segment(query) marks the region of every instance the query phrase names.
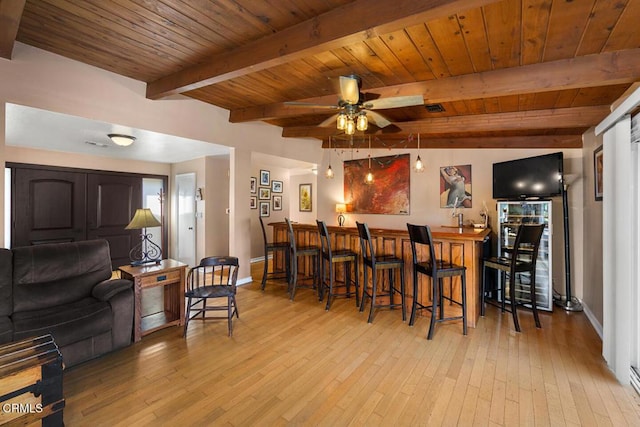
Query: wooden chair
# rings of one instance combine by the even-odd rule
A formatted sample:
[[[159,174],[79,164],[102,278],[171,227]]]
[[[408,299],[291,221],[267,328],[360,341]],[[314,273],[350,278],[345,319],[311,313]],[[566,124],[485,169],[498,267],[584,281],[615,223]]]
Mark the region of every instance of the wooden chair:
[[[413,262],[413,300],[411,316],[409,326],[414,324],[417,310],[423,308],[431,311],[431,319],[427,339],[432,340],[436,322],[441,322],[462,319],[463,325],[463,335],[467,335],[466,296],[466,267],[442,260],[442,256],[437,258],[430,229],[428,226],[407,224],[412,252]],[[418,273],[425,274],[431,278],[432,288],[432,306],[426,306],[418,302]],[[445,296],[443,290],[443,278],[448,277],[452,278],[456,276],[461,276],[461,301],[455,300],[451,291],[449,296]],[[447,300],[461,307],[462,312],[461,316],[444,317],[444,300]],[[419,260],[418,253],[418,245],[428,248],[429,260]]]
[[[259,218],[263,237],[264,247],[264,266],[261,284],[261,289],[264,291],[267,280],[274,279],[286,279],[288,284],[290,273],[290,263],[289,256],[290,254],[288,242],[269,242],[267,238],[265,227],[262,219],[259,215]],[[276,271],[276,254],[281,252],[284,257],[285,267],[285,271]],[[272,271],[268,272],[268,261],[270,253],[272,257]]]
[[[325,290],[327,290],[327,297],[326,310],[329,310],[333,299],[336,297],[351,297],[351,284],[355,286],[356,307],[359,303],[358,257],[356,252],[349,250],[333,250],[331,247],[331,241],[325,221],[316,220],[319,232],[321,244],[321,259],[320,272],[319,295],[321,301],[323,299]],[[336,284],[334,264],[342,264],[344,268],[344,282]],[[337,287],[345,288],[345,293],[340,293],[336,292]],[[354,276],[352,280],[351,269],[352,264],[353,266]]]
[[[227,256],[215,256],[202,259],[199,265],[191,268],[187,276],[187,290],[184,295],[187,299],[183,336],[186,336],[189,321],[201,314],[202,320],[215,319],[220,319],[223,317],[206,317],[205,313],[209,311],[227,311],[228,329],[228,335],[232,337],[232,321],[233,315],[239,317],[236,301],[236,284],[238,272],[238,258]],[[207,305],[209,299],[222,299],[226,299],[226,305]]]
[[[485,302],[492,303],[485,298],[488,291],[485,284],[486,268],[492,268],[498,270],[502,276],[502,287],[492,290],[500,292],[500,302],[499,306],[502,310],[511,312],[516,331],[521,332],[517,314],[517,306],[528,303],[531,307],[537,329],[542,327],[538,315],[535,292],[536,261],[539,247],[545,224],[521,224],[518,229],[513,247],[505,249],[505,256],[501,256],[488,258],[483,261],[483,280],[481,298],[481,315],[485,316]],[[516,276],[521,273],[528,273],[530,277],[528,302],[516,296]],[[509,273],[509,297],[510,309],[505,309],[505,273]]]
[[[363,261],[364,277],[364,281],[362,293],[362,300],[360,306],[360,312],[364,311],[366,299],[370,297],[370,309],[368,319],[369,324],[373,321],[375,308],[386,307],[392,309],[401,305],[402,313],[402,320],[406,321],[405,298],[404,265],[403,260],[392,255],[376,255],[368,226],[364,223],[356,222],[361,246],[361,252]],[[388,271],[389,285],[388,292],[378,293],[378,281],[377,270],[384,270]],[[379,296],[389,296],[389,304],[377,304],[376,301]],[[400,289],[396,289],[395,276],[395,270],[400,269]],[[372,279],[372,287],[370,293],[367,287],[368,283],[368,269],[371,269]],[[394,303],[394,294],[399,292],[401,300],[400,304]]]
[[[289,281],[290,285],[290,298],[293,302],[298,285],[298,279],[300,263],[300,258],[304,259],[309,257],[311,265],[311,275],[312,284],[306,287],[316,289],[319,275],[319,248],[316,246],[297,246],[296,241],[295,234],[293,230],[292,224],[289,218],[284,218],[288,228],[289,239],[290,261],[290,277]]]

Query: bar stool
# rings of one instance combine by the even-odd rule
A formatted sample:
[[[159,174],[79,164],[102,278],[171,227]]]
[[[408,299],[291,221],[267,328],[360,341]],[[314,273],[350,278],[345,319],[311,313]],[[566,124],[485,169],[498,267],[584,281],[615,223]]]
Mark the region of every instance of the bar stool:
[[[284,218],[287,224],[289,237],[290,263],[289,291],[291,300],[293,301],[295,296],[296,290],[298,286],[299,260],[300,257],[311,259],[312,281],[312,285],[304,286],[316,289],[316,285],[319,271],[319,255],[320,249],[316,246],[298,246],[296,243],[295,234],[293,230],[292,224],[289,218]]]
[[[466,267],[454,264],[449,261],[442,260],[442,256],[436,258],[431,232],[429,227],[425,225],[422,226],[407,224],[413,257],[413,300],[411,316],[409,324],[411,327],[414,323],[417,310],[421,308],[431,311],[431,319],[427,339],[432,340],[435,329],[435,322],[441,322],[462,319],[463,323],[463,335],[467,335],[466,298]],[[417,301],[418,289],[418,273],[425,274],[431,278],[432,286],[432,306],[426,306]],[[443,278],[461,276],[461,301],[454,300],[453,295],[443,296]],[[443,303],[445,299],[461,307],[463,315],[445,318]],[[428,246],[430,257],[428,261],[418,261],[417,245]],[[438,314],[438,306],[440,309]]]
[[[360,306],[360,312],[364,311],[364,307],[366,302],[366,298],[370,297],[370,310],[368,318],[368,324],[373,321],[375,307],[388,307],[392,309],[400,305],[402,309],[402,320],[406,321],[405,298],[404,267],[404,260],[391,255],[376,256],[369,229],[366,223],[356,223],[360,240],[363,263],[364,275],[364,281],[362,293],[362,300]],[[388,292],[378,293],[377,274],[377,270],[388,270],[389,286]],[[376,304],[376,299],[381,296],[389,296],[389,304]],[[371,268],[372,278],[372,288],[370,294],[367,289],[368,279],[368,268]],[[395,276],[395,270],[400,269],[400,290],[396,289]],[[401,299],[401,304],[394,303],[394,294],[399,292]]]
[[[274,279],[287,279],[288,283],[290,272],[290,263],[289,256],[290,254],[288,242],[268,242],[264,224],[262,218],[259,217],[264,243],[264,267],[261,288],[264,291],[267,280]],[[283,253],[285,262],[285,271],[276,271],[276,253],[281,252]],[[268,262],[269,254],[272,254],[272,272],[268,272]]]
[[[324,290],[328,288],[326,310],[330,310],[331,302],[334,297],[351,297],[351,285],[355,285],[356,306],[359,306],[359,291],[358,268],[357,256],[356,252],[349,250],[332,250],[330,238],[325,221],[316,220],[319,232],[321,244],[321,255],[320,278],[319,288],[320,300],[324,299]],[[344,281],[340,284],[336,285],[335,272],[334,264],[341,264],[344,266]],[[336,293],[335,287],[345,287],[345,293]],[[351,265],[354,264],[354,279],[352,279],[351,272]],[[326,276],[327,270],[326,266],[328,266],[328,285]]]
[[[535,323],[537,328],[542,328],[538,315],[535,292],[536,263],[538,251],[545,224],[519,224],[515,240],[512,248],[505,248],[506,253],[510,257],[502,256],[488,258],[483,261],[483,277],[481,299],[481,315],[485,316],[485,303],[493,303],[486,300],[485,296],[487,291],[485,282],[486,268],[492,268],[498,270],[502,276],[501,283],[505,283],[505,274],[509,272],[509,295],[510,309],[505,309],[505,286],[493,290],[500,292],[501,301],[499,306],[502,310],[511,312],[516,331],[521,332],[517,314],[517,305],[530,304],[532,309]],[[529,273],[530,277],[529,290],[529,301],[523,301],[524,294],[516,299],[516,276],[520,273]]]

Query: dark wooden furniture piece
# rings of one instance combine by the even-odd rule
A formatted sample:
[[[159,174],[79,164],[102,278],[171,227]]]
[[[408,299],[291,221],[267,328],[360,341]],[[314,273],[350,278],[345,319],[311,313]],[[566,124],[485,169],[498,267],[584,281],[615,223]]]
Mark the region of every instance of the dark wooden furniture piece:
[[[199,265],[190,269],[187,278],[187,288],[185,294],[187,303],[183,335],[186,336],[189,321],[197,316],[201,315],[202,320],[220,319],[222,317],[206,317],[206,312],[227,310],[228,336],[232,336],[232,320],[234,315],[239,318],[236,300],[236,285],[239,265],[237,257],[223,256],[214,256],[202,259]],[[209,299],[226,299],[226,305],[207,305]]]
[[[65,406],[65,401],[63,395],[63,365],[62,356],[51,335],[36,337],[6,344],[0,346],[0,404],[2,409],[0,413],[0,424],[8,423],[12,425],[29,425],[41,419],[43,427],[63,426],[63,410]]]
[[[392,255],[377,255],[370,232],[367,224],[356,222],[360,240],[361,248],[361,254],[363,262],[364,278],[360,311],[364,311],[367,296],[370,298],[370,307],[368,319],[368,324],[373,321],[375,308],[382,307],[388,307],[392,309],[399,305],[402,311],[402,321],[406,320],[405,294],[404,263],[403,259]],[[378,292],[378,280],[377,270],[386,270],[388,273],[388,288],[387,292]],[[395,279],[395,270],[399,270],[400,274],[400,287],[398,290]],[[388,303],[382,303],[377,301],[378,296],[383,296],[386,294],[389,298]],[[372,279],[371,291],[368,288],[368,269],[371,269]],[[394,302],[394,294],[399,292],[401,300],[400,304]],[[384,274],[380,278],[383,286]]]
[[[290,298],[293,302],[298,285],[298,276],[300,271],[304,272],[308,270],[312,283],[308,286],[316,290],[319,277],[319,247],[311,245],[298,245],[296,242],[296,236],[289,218],[284,218],[288,228],[289,239],[290,259]],[[309,264],[309,268],[305,268],[301,269],[301,260],[303,264],[305,259]]]
[[[187,265],[176,260],[166,259],[157,264],[150,264],[139,266],[121,266],[119,270],[122,278],[133,280],[134,284],[134,341],[139,341],[143,336],[162,328],[175,325],[181,326],[184,318],[184,305],[185,277]],[[164,290],[164,311],[142,317],[142,305],[143,289],[162,286]]]
[[[320,299],[324,298],[325,289],[327,292],[327,297],[326,310],[329,310],[333,299],[336,297],[351,297],[351,285],[355,287],[356,306],[358,306],[360,298],[359,293],[358,266],[358,253],[347,249],[332,249],[331,237],[324,221],[316,220],[321,244],[320,250],[321,254],[320,277],[319,289]],[[344,280],[340,283],[336,278],[336,273],[335,264],[342,265],[344,272]],[[345,293],[335,292],[338,287],[345,288]],[[353,264],[353,277],[351,267]]]
[[[491,268],[498,270],[503,276],[502,283],[506,283],[504,279],[504,274],[509,273],[509,293],[510,311],[513,319],[515,330],[521,332],[517,314],[517,306],[524,303],[516,298],[516,276],[520,273],[529,273],[531,280],[528,285],[530,289],[530,297],[527,303],[531,306],[535,322],[537,328],[541,328],[536,301],[535,290],[536,262],[538,255],[538,251],[545,224],[521,224],[518,229],[513,247],[505,249],[505,256],[486,258],[483,263],[483,278],[486,277],[485,270]],[[483,279],[481,314],[485,315],[485,302],[492,302],[485,298],[488,291]],[[500,295],[500,301],[499,305],[504,313],[505,309],[505,288],[501,287],[498,291]]]
[[[261,217],[259,217],[264,243],[264,267],[261,288],[264,291],[267,279],[285,279],[289,282],[290,273],[289,242],[268,242],[264,223]],[[284,269],[277,269],[277,263],[278,257],[276,256],[276,252],[281,252],[284,256]],[[269,263],[268,261],[270,253],[272,256],[272,272],[267,271]]]
[[[485,247],[491,233],[491,229],[476,229],[472,227],[453,227],[431,226],[432,236],[444,259],[466,267],[467,318],[469,327],[475,327],[480,314],[480,293],[482,286],[481,276],[483,255],[486,251]],[[408,278],[411,272],[412,259],[409,238],[407,229],[384,229],[372,227],[370,232],[376,246],[382,248],[400,258],[404,259],[405,274]],[[360,246],[358,233],[356,227],[342,227],[327,225],[328,231],[333,236],[335,249],[349,249],[360,254]],[[302,244],[316,244],[318,237],[317,224],[293,224],[293,229],[296,233],[297,241]],[[285,222],[275,222],[267,224],[272,228],[274,242],[288,241],[288,230]],[[430,303],[431,293],[429,287],[421,287],[419,294],[415,296],[419,302],[426,304]],[[406,290],[407,304],[411,304],[414,297],[410,285]],[[359,262],[359,281],[363,283],[363,269]],[[338,271],[339,278],[342,272]],[[457,299],[461,295],[455,295]]]
[[[463,334],[467,336],[466,295],[466,267],[442,260],[442,254],[437,258],[433,239],[429,227],[425,225],[419,225],[407,224],[411,246],[413,271],[413,295],[418,294],[418,273],[431,277],[431,287],[432,301],[431,306],[419,303],[414,297],[409,325],[414,325],[417,309],[422,308],[431,311],[431,319],[427,339],[432,340],[436,322],[441,322],[462,319],[463,323]],[[461,315],[444,317],[444,303],[445,299],[460,307],[462,311]],[[458,275],[461,280],[460,286],[461,300],[459,301],[453,298],[453,279]],[[444,295],[443,280],[446,276],[452,279],[449,295]],[[428,258],[420,257],[419,253],[428,253]],[[427,246],[427,251],[423,250]]]
[[[9,163],[12,175],[11,182],[12,187],[11,196],[12,218],[11,247],[100,239],[109,241],[111,261],[113,268],[130,263],[129,253],[140,240],[140,230],[126,230],[125,226],[129,223],[137,208],[142,208],[142,196],[143,178],[150,177],[163,179],[163,188],[167,189],[167,177],[138,174],[23,164]],[[165,221],[162,232],[162,241],[167,242],[168,226]],[[163,207],[165,217],[167,207],[165,202]]]

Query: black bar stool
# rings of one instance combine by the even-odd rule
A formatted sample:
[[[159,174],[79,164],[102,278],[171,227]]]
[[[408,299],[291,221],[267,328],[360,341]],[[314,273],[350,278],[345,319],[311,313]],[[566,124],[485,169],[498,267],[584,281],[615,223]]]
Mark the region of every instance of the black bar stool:
[[[435,328],[435,323],[453,320],[462,319],[463,323],[463,335],[467,335],[466,298],[466,267],[454,264],[449,261],[443,261],[441,253],[440,259],[436,258],[430,227],[407,224],[410,239],[413,258],[413,304],[409,326],[414,325],[416,312],[420,307],[431,311],[431,320],[427,339],[432,340]],[[418,272],[431,277],[432,287],[432,306],[426,306],[417,301],[418,289]],[[461,301],[454,300],[452,294],[448,296],[443,296],[443,278],[461,276]],[[445,299],[461,307],[463,315],[445,318],[443,301]],[[429,260],[423,261],[418,260],[417,245],[429,246]],[[440,309],[438,314],[438,306]]]
[[[326,225],[324,221],[316,220],[319,232],[321,244],[321,260],[319,292],[319,299],[323,300],[325,288],[328,290],[327,297],[326,310],[330,309],[331,303],[334,297],[351,297],[351,285],[353,284],[355,288],[356,306],[359,306],[359,291],[358,268],[357,254],[353,251],[345,249],[341,250],[332,250],[330,238]],[[344,270],[344,281],[336,285],[334,264],[339,264],[343,264]],[[336,286],[345,288],[345,293],[339,293],[335,291]],[[351,269],[352,263],[354,266],[354,277],[352,280]],[[328,285],[326,275],[328,267]]]
[[[363,263],[364,275],[364,281],[362,293],[362,300],[360,306],[360,312],[364,311],[364,307],[366,302],[366,297],[370,298],[370,310],[368,318],[370,324],[373,320],[374,312],[375,308],[382,307],[388,307],[392,309],[400,305],[402,309],[402,320],[406,321],[405,298],[404,267],[404,260],[391,255],[376,256],[373,244],[367,224],[356,222],[357,227],[360,240]],[[377,270],[387,270],[389,273],[389,291],[378,294],[377,274]],[[381,296],[389,296],[389,304],[376,304],[376,298]],[[368,279],[368,268],[370,268],[372,273],[372,288],[370,294],[367,289]],[[396,289],[395,276],[395,270],[400,269],[400,290]],[[394,294],[399,292],[401,299],[401,304],[394,303]]]
[[[485,303],[494,303],[485,298],[487,291],[485,282],[486,268],[492,268],[498,270],[502,276],[501,283],[505,284],[505,274],[509,272],[509,297],[510,309],[505,309],[505,289],[504,285],[493,291],[499,291],[501,300],[498,306],[504,311],[510,311],[513,319],[515,330],[521,333],[517,312],[517,306],[527,304],[531,306],[537,329],[542,327],[538,315],[535,292],[536,262],[541,239],[546,224],[521,224],[518,228],[515,240],[512,248],[505,248],[505,256],[491,257],[483,261],[483,277],[481,299],[481,315],[485,316]],[[530,278],[529,289],[529,300],[523,300],[527,292],[522,292],[516,297],[516,276],[521,273],[528,273]]]
[[[307,257],[311,259],[312,280],[312,284],[304,287],[316,288],[317,280],[319,276],[319,255],[320,249],[316,246],[298,246],[296,243],[295,234],[293,230],[292,224],[289,218],[284,218],[287,224],[289,237],[290,261],[290,277],[289,282],[290,286],[290,299],[293,300],[298,286],[299,262],[300,257],[306,258]]]
[[[264,291],[267,279],[287,279],[287,283],[289,281],[290,269],[290,263],[289,256],[290,254],[288,242],[268,242],[264,224],[261,217],[259,217],[264,243],[264,267],[261,288]],[[276,253],[281,251],[284,256],[285,266],[285,271],[276,271]],[[272,254],[272,271],[268,272],[268,262],[269,254]]]

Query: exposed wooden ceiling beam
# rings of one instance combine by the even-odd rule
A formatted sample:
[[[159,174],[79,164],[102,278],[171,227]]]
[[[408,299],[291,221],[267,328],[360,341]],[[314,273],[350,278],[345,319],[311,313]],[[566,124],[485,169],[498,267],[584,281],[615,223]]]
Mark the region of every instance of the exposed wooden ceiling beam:
[[[535,130],[589,127],[605,118],[609,112],[608,106],[594,106],[592,107],[582,107],[490,114],[484,114],[426,119],[409,122],[397,122],[392,124],[398,127],[401,133],[441,134],[446,133]],[[300,126],[283,128],[282,137],[304,137],[327,138],[336,132],[335,127]]]
[[[301,58],[365,40],[406,27],[496,2],[498,0],[427,0],[423,1],[407,0],[357,0],[296,25],[214,57],[206,63],[186,69],[151,82],[147,86],[147,98],[156,99],[206,86],[268,68]]]
[[[0,57],[11,60],[13,48],[26,0],[0,0]]]
[[[537,135],[535,136],[516,136],[494,137],[429,138],[425,137],[421,139],[420,149],[474,149],[478,148],[533,149],[565,149],[582,147],[582,135]],[[322,147],[326,149],[350,149],[353,145],[348,141],[332,139],[330,148],[327,140],[323,141]],[[404,140],[395,142],[397,146],[392,148],[413,149],[418,148],[416,137],[410,139],[405,136]],[[372,138],[371,148],[389,148],[389,142],[393,145],[394,141],[383,136],[379,139],[385,142],[379,142],[378,138]],[[353,148],[368,148],[368,139],[366,143],[355,142]]]
[[[549,62],[447,78],[365,90],[379,94],[383,97],[423,94],[426,103],[435,103],[533,93],[631,83],[640,79],[640,49],[630,49]],[[282,118],[313,114],[327,113],[327,109],[318,109],[294,107],[279,103],[231,110],[229,120],[233,123]],[[331,106],[337,102],[337,95],[328,95],[299,101]]]

